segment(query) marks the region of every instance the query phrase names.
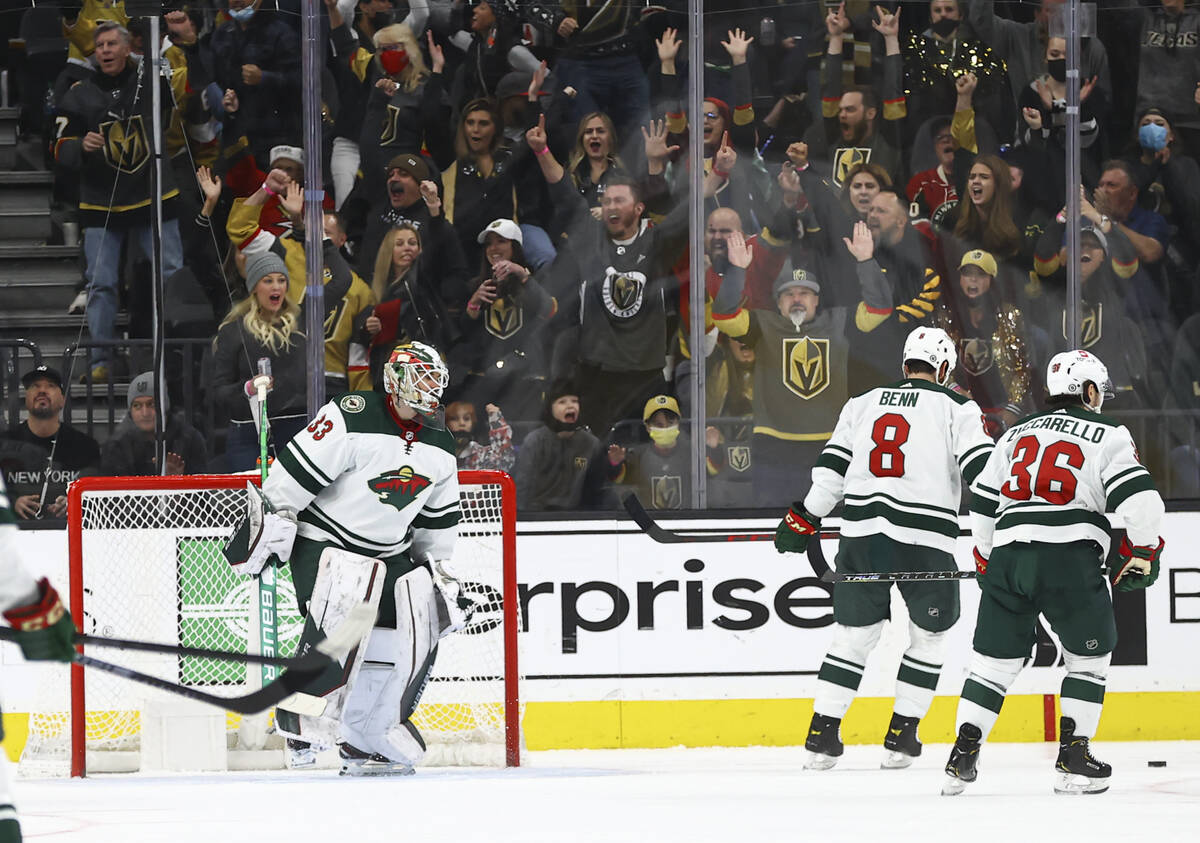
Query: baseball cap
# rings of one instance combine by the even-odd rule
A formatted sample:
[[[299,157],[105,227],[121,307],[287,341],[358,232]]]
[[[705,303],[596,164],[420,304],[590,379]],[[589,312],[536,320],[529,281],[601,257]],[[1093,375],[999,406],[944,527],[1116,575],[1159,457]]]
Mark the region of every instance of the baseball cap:
[[[988,275],[994,278],[997,274],[998,269],[996,261],[993,255],[986,251],[977,249],[966,252],[963,256],[959,266],[960,269],[969,266],[973,266],[978,268]]]
[[[1089,235],[1095,238],[1102,249],[1107,252],[1108,248],[1107,243],[1107,237],[1101,230],[1090,223],[1084,223],[1081,228],[1081,235]]]
[[[514,70],[504,75],[499,81],[495,90],[496,100],[501,101],[509,97],[526,95],[532,80],[532,73]]]
[[[681,415],[677,400],[673,397],[665,395],[658,395],[649,399],[644,406],[643,417],[644,422],[648,421],[658,410],[666,410],[676,415],[677,417]]]
[[[407,173],[419,182],[429,178],[428,166],[420,156],[412,154],[402,154],[394,157],[387,163],[386,172],[397,169]]]
[[[489,233],[495,233],[508,240],[516,242],[523,245],[523,235],[519,226],[512,220],[505,218],[500,218],[492,222],[481,231],[477,238],[477,242],[482,245],[485,241],[486,237]]]
[[[815,293],[820,294],[820,284],[814,274],[802,268],[792,268],[790,264],[786,264],[778,276],[773,287],[773,295],[777,298],[783,291],[795,287],[802,287],[810,290]]]
[[[272,164],[277,160],[283,158],[289,159],[297,162],[300,166],[304,167],[304,151],[302,148],[288,145],[277,145],[270,150],[269,159]]]
[[[127,395],[127,407],[131,409],[135,400],[144,397],[153,397],[156,391],[156,380],[154,372],[148,371],[139,375],[131,381]],[[162,399],[162,409],[165,413],[169,408],[169,400],[165,394]]]
[[[34,381],[38,379],[44,378],[53,382],[61,389],[63,388],[63,379],[58,371],[44,364],[36,367],[25,374],[22,378],[21,382],[25,388],[29,388]]]

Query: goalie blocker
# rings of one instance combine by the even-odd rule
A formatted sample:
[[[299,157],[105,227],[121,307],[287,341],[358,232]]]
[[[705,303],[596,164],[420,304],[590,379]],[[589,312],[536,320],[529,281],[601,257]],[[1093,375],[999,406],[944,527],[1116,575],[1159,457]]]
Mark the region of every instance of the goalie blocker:
[[[338,744],[344,763],[342,774],[398,774],[410,772],[425,754],[425,743],[411,720],[436,657],[438,639],[465,626],[471,603],[460,596],[460,585],[436,562],[416,566],[393,577],[382,561],[327,546],[322,550],[298,654],[304,654],[318,631],[336,627],[350,607],[365,600],[378,609],[381,616],[394,614],[394,627],[379,626],[339,664],[317,677],[306,689],[281,703],[276,712],[276,729],[282,735],[323,749]]]

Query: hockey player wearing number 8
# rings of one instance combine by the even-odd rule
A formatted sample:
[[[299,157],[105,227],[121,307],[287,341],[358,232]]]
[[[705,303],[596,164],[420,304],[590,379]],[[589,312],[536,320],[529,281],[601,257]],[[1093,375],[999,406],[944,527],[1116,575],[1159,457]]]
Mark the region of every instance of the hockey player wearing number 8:
[[[840,573],[879,571],[955,571],[953,552],[959,531],[960,475],[968,485],[985,464],[993,446],[984,429],[981,411],[976,402],[948,388],[958,357],[953,343],[942,329],[919,327],[909,333],[902,355],[903,380],[871,390],[849,400],[842,409],[835,430],[812,470],[812,487],[802,502],[795,501],[776,531],[775,546],[780,551],[804,552],[826,516],[844,499],[840,544],[835,563]],[[890,583],[840,583],[834,585],[834,638],[820,669],[813,716],[806,742],[806,769],[828,770],[844,752],[839,726],[858,689],[868,657],[890,615]],[[884,736],[884,768],[905,768],[922,752],[917,730],[932,701],[942,667],[945,637],[960,615],[957,581],[922,581],[897,583],[908,608],[910,642],[898,668],[894,714]]]
[[[74,655],[73,639],[75,631],[74,625],[57,592],[45,578],[35,581],[20,557],[15,539],[17,534],[16,518],[11,506],[2,477],[0,477],[0,607],[4,618],[17,632],[16,642],[26,660],[50,660],[70,662]],[[0,843],[17,843],[22,837],[9,786],[7,760],[0,758]],[[4,737],[0,721],[0,740]]]
[[[290,562],[299,605],[307,620],[300,642],[301,653],[320,624],[334,621],[339,599],[379,599],[379,616],[370,636],[340,671],[331,671],[308,688],[303,708],[297,700],[283,702],[276,712],[276,730],[289,738],[289,767],[312,766],[317,749],[338,744],[345,775],[408,774],[424,754],[425,744],[410,720],[435,657],[438,638],[465,626],[469,604],[443,566],[454,550],[460,517],[455,442],[440,420],[440,399],[448,380],[447,368],[436,350],[417,341],[396,346],[384,368],[385,394],[352,391],[327,404],[280,455],[259,495],[251,491],[249,517],[225,553],[238,572],[256,575],[273,555]],[[384,563],[381,588],[377,559]]]
[[[999,715],[1007,691],[1032,650],[1038,613],[1045,617],[1060,640],[1067,673],[1061,685],[1060,747],[1056,763],[1055,793],[1099,793],[1107,790],[1112,767],[1092,757],[1089,744],[1099,724],[1108,668],[1116,638],[1112,600],[1100,566],[1110,553],[1110,526],[1104,512],[1114,511],[1123,518],[1126,532],[1108,574],[1116,591],[1147,588],[1157,578],[1164,541],[1158,536],[1164,505],[1126,427],[1099,413],[1105,398],[1114,397],[1105,364],[1084,350],[1056,354],[1049,363],[1046,377],[1049,411],[1024,418],[1003,435],[972,489],[971,515],[978,580],[982,591],[974,636],[974,654],[958,706],[957,739],[947,764],[943,794],[956,795],[977,778],[979,749]]]

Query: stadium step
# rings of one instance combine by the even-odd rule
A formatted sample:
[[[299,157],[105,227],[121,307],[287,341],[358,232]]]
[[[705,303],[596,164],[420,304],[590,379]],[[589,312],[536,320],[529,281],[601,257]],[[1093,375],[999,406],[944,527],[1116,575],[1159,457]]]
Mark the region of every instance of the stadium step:
[[[82,277],[82,268],[76,259],[38,259],[30,257],[0,261],[0,303],[5,311],[45,310],[66,313],[66,309],[76,294],[76,288]]]
[[[33,241],[37,244],[43,244],[49,239],[51,231],[50,212],[49,207],[40,207],[6,202],[0,193],[0,238],[4,241]]]
[[[0,202],[41,208],[45,205],[48,209],[53,185],[53,173],[46,171],[30,171],[9,170],[0,172]]]

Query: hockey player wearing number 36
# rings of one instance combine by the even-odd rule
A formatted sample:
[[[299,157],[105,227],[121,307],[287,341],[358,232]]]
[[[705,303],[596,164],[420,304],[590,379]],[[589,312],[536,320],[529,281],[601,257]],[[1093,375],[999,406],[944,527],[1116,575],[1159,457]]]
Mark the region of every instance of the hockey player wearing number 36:
[[[273,555],[290,562],[299,607],[308,620],[298,648],[302,653],[323,622],[330,623],[343,596],[352,601],[379,599],[379,615],[369,638],[344,669],[322,677],[306,690],[307,709],[287,700],[277,708],[276,729],[289,738],[290,767],[314,764],[316,749],[338,744],[347,774],[409,773],[425,752],[424,742],[410,720],[435,657],[438,638],[465,626],[469,604],[443,566],[454,550],[460,516],[455,442],[439,420],[439,401],[448,381],[447,368],[436,350],[417,341],[396,346],[384,368],[385,397],[373,392],[350,392],[325,405],[279,456],[259,496],[251,486],[248,518],[225,552],[236,571],[256,576]],[[381,599],[376,560],[384,564]]]
[[[74,656],[73,638],[76,629],[57,592],[45,578],[36,581],[22,562],[15,539],[17,534],[16,518],[10,504],[3,481],[0,476],[0,607],[4,618],[17,632],[16,642],[27,660],[52,660],[70,662]],[[22,837],[9,786],[7,760],[0,757],[0,843],[17,843]],[[0,721],[0,740],[4,737]]]
[[[1157,578],[1164,541],[1158,536],[1164,505],[1126,427],[1099,413],[1104,399],[1114,395],[1106,366],[1093,354],[1078,349],[1053,356],[1046,375],[1049,411],[1024,418],[1003,435],[972,488],[971,515],[978,580],[982,591],[973,642],[974,654],[958,706],[957,739],[946,766],[945,795],[959,794],[976,779],[979,748],[999,716],[1005,695],[1034,646],[1037,615],[1043,614],[1060,640],[1067,673],[1061,685],[1060,747],[1056,763],[1055,793],[1099,793],[1107,790],[1112,767],[1093,758],[1088,745],[1099,724],[1108,667],[1117,636],[1110,593],[1100,568],[1110,548],[1110,525],[1104,513],[1112,510],[1122,517],[1126,532],[1108,576],[1118,591],[1147,588]]]
[[[902,355],[904,379],[851,398],[842,409],[835,430],[812,470],[812,486],[803,501],[794,503],[777,529],[774,546],[780,551],[804,552],[826,516],[844,499],[840,544],[835,563],[839,572],[956,570],[953,553],[959,530],[960,474],[968,486],[986,463],[993,446],[984,429],[981,411],[975,402],[947,387],[958,360],[954,345],[943,329],[918,327],[907,336]],[[834,638],[820,669],[814,713],[806,743],[806,769],[828,770],[844,752],[839,727],[859,687],[869,653],[877,642],[890,612],[890,583],[842,583],[834,585]],[[931,704],[942,667],[945,637],[960,615],[958,582],[941,580],[898,583],[909,612],[909,643],[898,670],[894,713],[884,738],[884,768],[907,768],[922,750],[917,727]]]

